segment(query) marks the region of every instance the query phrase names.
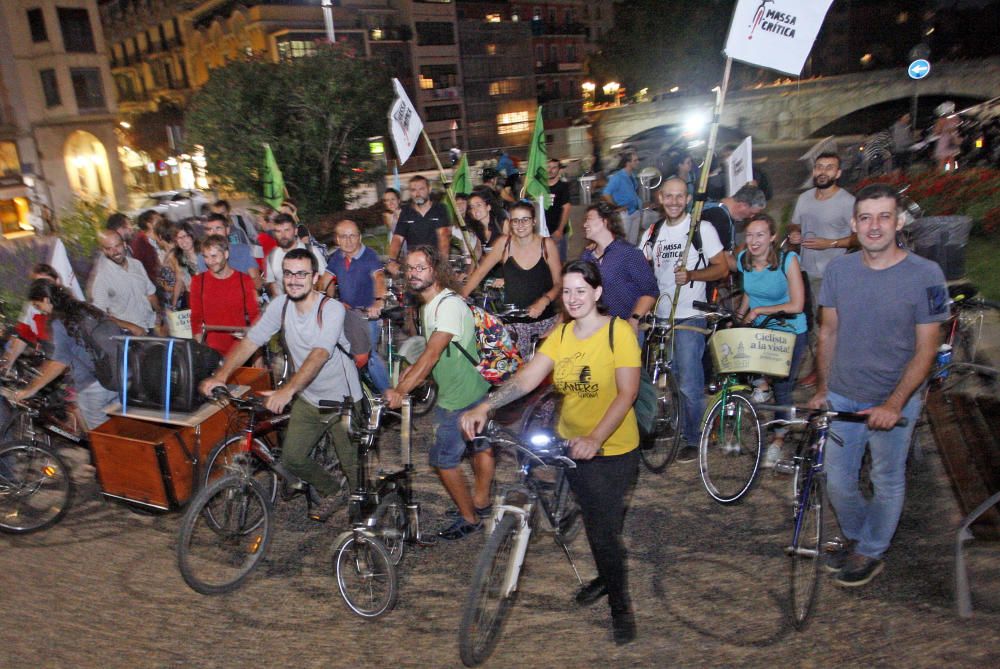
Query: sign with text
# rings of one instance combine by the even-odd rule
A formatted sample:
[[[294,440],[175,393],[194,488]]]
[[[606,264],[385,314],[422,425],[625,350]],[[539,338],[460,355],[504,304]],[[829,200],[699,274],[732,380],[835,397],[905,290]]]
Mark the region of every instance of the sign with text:
[[[392,79],[396,97],[389,111],[390,132],[400,164],[405,163],[411,155],[420,137],[423,126],[422,122],[415,108],[398,79]]]
[[[808,3],[797,0],[739,0],[734,12],[724,52],[729,58],[749,64],[772,69],[796,76],[800,74],[832,0],[814,0]]]
[[[752,154],[751,137],[748,136],[731,154],[726,163],[726,175],[728,184],[727,195],[731,196],[744,185],[753,180],[752,163]]]

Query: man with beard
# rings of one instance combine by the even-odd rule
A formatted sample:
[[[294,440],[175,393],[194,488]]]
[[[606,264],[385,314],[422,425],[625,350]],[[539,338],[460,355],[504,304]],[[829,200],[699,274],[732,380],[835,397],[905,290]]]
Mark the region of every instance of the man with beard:
[[[253,280],[246,274],[235,270],[228,264],[230,241],[221,235],[211,235],[202,242],[202,255],[208,270],[193,277],[190,290],[191,324],[194,339],[205,344],[224,356],[239,340],[232,331],[211,331],[213,327],[238,328],[248,328],[259,316],[259,306]]]
[[[98,239],[103,253],[98,259],[93,272],[90,288],[91,300],[95,307],[109,315],[119,326],[137,335],[147,335],[156,325],[159,304],[155,294],[155,287],[148,277],[145,270],[139,261],[126,255],[125,243],[120,233],[110,230],[99,232]]]
[[[261,273],[250,246],[243,243],[237,243],[229,241],[229,264],[235,270],[249,275],[258,289],[262,286],[262,278]],[[206,236],[219,235],[230,240],[230,219],[223,214],[213,213],[208,216],[203,226]],[[198,272],[205,272],[207,268],[203,257],[198,257]]]
[[[396,388],[384,392],[390,407],[399,408],[403,395],[408,394],[432,373],[439,392],[435,412],[435,434],[429,457],[430,465],[435,468],[445,488],[457,507],[456,519],[438,535],[447,540],[459,540],[483,528],[482,520],[491,514],[490,491],[495,465],[491,448],[485,440],[473,442],[474,489],[471,493],[460,465],[468,446],[459,424],[460,414],[481,402],[490,387],[476,367],[457,347],[476,352],[475,327],[471,311],[459,294],[446,255],[441,255],[433,246],[412,246],[406,260],[408,287],[423,303],[421,314],[427,341],[425,350],[414,364],[402,375]]]
[[[808,404],[813,407],[868,414],[867,423],[834,421],[831,428],[838,442],[826,450],[825,466],[829,497],[846,541],[840,550],[825,556],[824,565],[839,586],[854,587],[866,584],[884,568],[882,559],[894,535],[904,504],[907,459],[912,434],[921,411],[921,387],[925,383],[941,339],[941,322],[947,319],[949,297],[943,273],[935,263],[898,248],[895,235],[903,226],[897,192],[888,184],[874,184],[859,190],[851,225],[862,251],[833,259],[827,267],[818,299],[823,315],[820,331],[817,392]],[[873,495],[863,493],[858,482],[866,449],[871,455],[870,479]],[[900,417],[907,419],[907,425],[896,426]]]
[[[845,254],[852,242],[851,222],[855,198],[836,184],[841,174],[839,157],[836,153],[826,152],[817,156],[812,170],[814,187],[799,196],[790,223],[800,225],[802,241],[801,266],[809,278],[809,296],[819,296],[824,270],[831,260]],[[816,374],[815,370],[799,383],[805,387],[815,384]],[[814,322],[819,323],[820,311],[818,300],[814,300]],[[815,334],[811,343],[815,347]]]
[[[665,180],[656,194],[664,212],[664,219],[653,224],[642,237],[640,247],[652,264],[661,296],[655,316],[669,319],[676,287],[681,286],[674,315],[677,321],[704,328],[706,323],[702,313],[693,307],[693,302],[706,300],[706,282],[724,278],[729,271],[724,250],[714,227],[708,222],[700,221],[697,234],[700,238],[700,244],[693,243],[682,261],[691,225],[691,217],[686,211],[689,196],[686,183],[676,177]],[[705,346],[705,335],[694,331],[676,330],[674,336],[674,366],[682,399],[682,432],[685,442],[677,456],[678,462],[688,462],[696,459],[704,407],[704,373],[702,362]]]
[[[360,413],[362,393],[356,367],[348,354],[350,345],[343,331],[345,310],[342,304],[313,290],[320,275],[320,267],[315,257],[307,249],[291,249],[282,260],[283,295],[272,301],[261,318],[247,333],[246,337],[230,350],[219,370],[200,385],[201,392],[208,396],[215,387],[224,385],[231,374],[280,331],[296,370],[295,374],[279,389],[265,393],[267,410],[280,414],[291,403],[291,415],[282,447],[281,463],[291,472],[311,485],[324,499],[310,510],[310,518],[325,522],[342,503],[341,482],[308,455],[328,430],[332,430],[334,446],[350,488],[355,489],[357,453],[341,423],[339,408],[319,407],[320,400],[352,401],[355,411]]]
[[[277,297],[283,294],[282,266],[284,257],[292,249],[305,249],[307,245],[297,238],[297,225],[292,215],[281,213],[273,217],[271,233],[277,245],[267,256],[265,271],[265,285],[272,298]],[[309,249],[316,258],[321,268],[325,267],[326,262],[317,248],[313,247]]]
[[[410,203],[402,209],[391,240],[388,254],[390,259],[387,268],[392,274],[397,274],[401,268],[398,261],[404,242],[409,250],[421,245],[426,245],[436,248],[444,258],[448,257],[451,235],[451,220],[447,209],[440,203],[435,203],[430,200],[430,189],[428,180],[423,175],[416,175],[410,179],[408,186],[411,198]]]

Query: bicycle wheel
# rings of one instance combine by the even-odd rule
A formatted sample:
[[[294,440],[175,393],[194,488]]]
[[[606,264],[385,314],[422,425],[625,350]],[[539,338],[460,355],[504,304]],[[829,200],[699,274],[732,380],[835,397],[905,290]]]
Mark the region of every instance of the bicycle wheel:
[[[274,505],[278,488],[278,475],[258,458],[244,450],[246,435],[235,435],[218,443],[210,452],[206,460],[202,479],[204,487],[225,475],[232,473],[244,473],[258,481],[267,494],[269,502]],[[255,437],[253,441],[257,448],[264,450],[270,450],[262,439]]]
[[[680,440],[680,398],[675,379],[669,369],[659,366],[652,377],[657,394],[657,412],[653,435],[643,438],[640,444],[640,458],[647,469],[654,473],[661,473],[675,458]]]
[[[411,391],[411,414],[415,416],[423,416],[430,412],[435,406],[438,392],[437,386],[433,380],[428,378]]]
[[[705,488],[711,497],[721,504],[731,504],[739,502],[752,488],[756,480],[761,458],[762,442],[760,425],[756,411],[748,396],[741,392],[729,392],[714,403],[703,426],[699,447],[699,465],[701,478]]]
[[[803,474],[797,469],[795,480],[794,519],[795,524],[791,544],[785,551],[790,557],[790,579],[789,598],[793,626],[799,630],[804,629],[815,606],[820,585],[820,566],[823,541],[824,489],[822,476],[812,471]]]
[[[388,553],[393,565],[398,565],[404,555],[406,543],[405,538],[407,521],[406,516],[406,511],[399,493],[393,492],[385,496],[380,502],[374,513],[374,531],[382,542]]]
[[[513,550],[518,532],[518,520],[514,515],[506,514],[489,538],[478,560],[469,592],[463,610],[459,631],[460,656],[464,664],[469,667],[478,666],[490,656],[498,641],[504,623],[517,594],[516,590],[506,593],[505,584],[509,577],[516,578],[517,574],[509,574],[512,569]]]
[[[0,532],[15,534],[27,534],[48,528],[61,520],[68,511],[73,492],[73,485],[69,469],[61,457],[46,447],[26,441],[9,441],[0,444]]]
[[[379,540],[361,535],[349,530],[338,538],[333,558],[334,570],[339,592],[348,608],[358,616],[369,619],[375,619],[390,611],[395,605],[398,596],[396,571],[389,553]]]
[[[193,590],[206,595],[222,594],[237,589],[260,563],[267,552],[271,538],[272,526],[272,509],[265,491],[260,483],[251,478],[236,474],[218,479],[198,494],[187,509],[180,528],[177,549],[178,566],[184,580]]]

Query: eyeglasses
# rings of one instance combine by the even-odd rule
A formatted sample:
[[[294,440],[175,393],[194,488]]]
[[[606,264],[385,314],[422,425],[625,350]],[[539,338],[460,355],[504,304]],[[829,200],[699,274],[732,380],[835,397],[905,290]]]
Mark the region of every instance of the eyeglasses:
[[[297,271],[283,270],[283,277],[287,278],[291,278],[304,279],[309,278],[314,272],[308,271]]]
[[[421,265],[407,265],[407,271],[413,273],[422,273],[426,271],[431,268],[429,266]]]
[[[515,225],[528,224],[533,222],[533,217],[523,217],[519,218],[510,218],[511,223]]]

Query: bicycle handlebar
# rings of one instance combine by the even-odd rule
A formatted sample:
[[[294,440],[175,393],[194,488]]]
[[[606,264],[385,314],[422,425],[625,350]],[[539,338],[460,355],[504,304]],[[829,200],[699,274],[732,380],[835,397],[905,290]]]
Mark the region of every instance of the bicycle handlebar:
[[[523,440],[509,430],[498,425],[494,421],[490,421],[485,428],[484,434],[474,437],[473,441],[485,439],[496,445],[503,446],[516,451],[534,460],[543,465],[557,466],[567,468],[576,468],[576,462],[566,455],[569,450],[569,441],[567,440],[542,434],[536,435],[545,438],[545,444],[532,444],[529,448]]]
[[[762,404],[754,404],[758,410],[778,413],[779,412],[786,413],[789,417],[785,419],[776,418],[761,424],[767,426],[773,425],[780,426],[808,424],[817,418],[822,417],[850,422],[867,422],[869,415],[855,412],[835,411],[828,409],[817,409],[806,407]],[[908,425],[908,418],[902,417],[896,422],[896,427],[904,427]],[[800,418],[796,418],[796,414],[805,414]]]

